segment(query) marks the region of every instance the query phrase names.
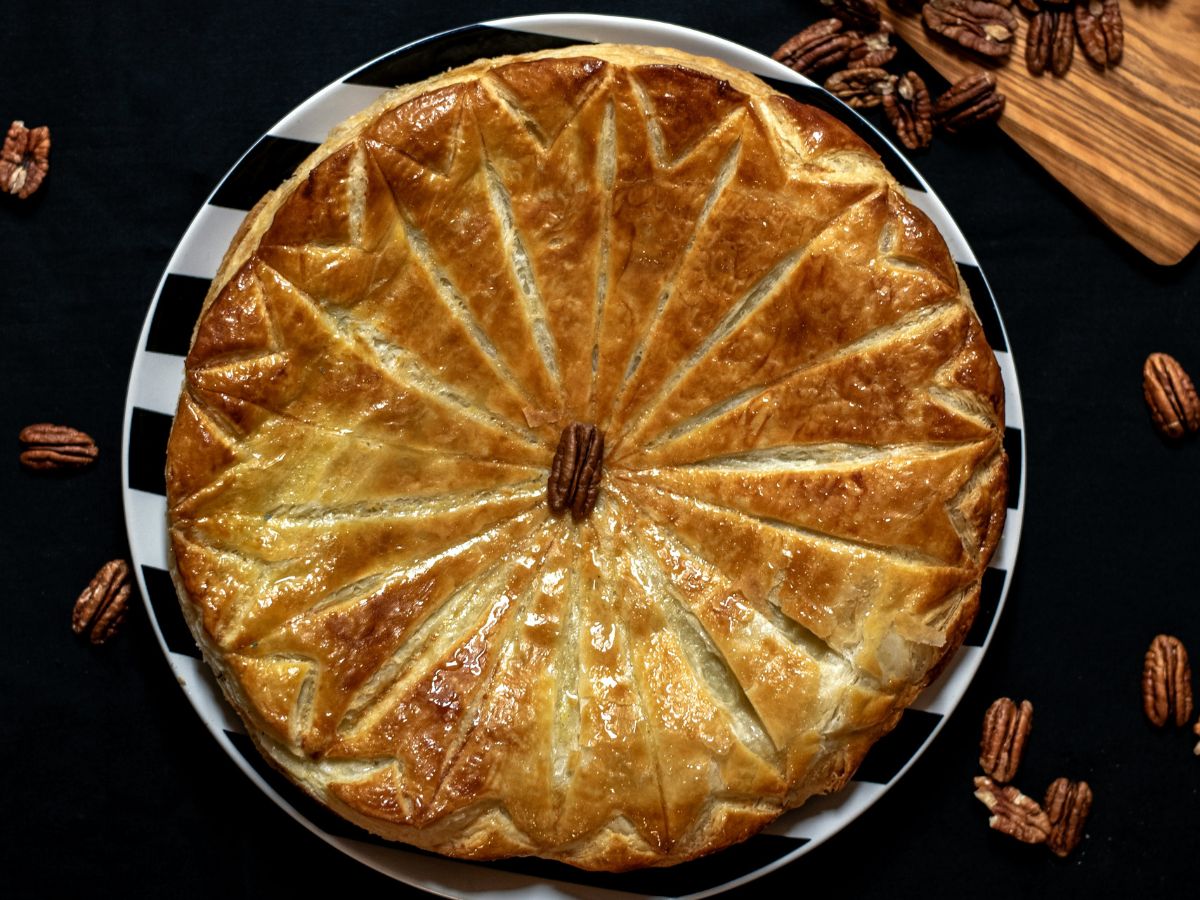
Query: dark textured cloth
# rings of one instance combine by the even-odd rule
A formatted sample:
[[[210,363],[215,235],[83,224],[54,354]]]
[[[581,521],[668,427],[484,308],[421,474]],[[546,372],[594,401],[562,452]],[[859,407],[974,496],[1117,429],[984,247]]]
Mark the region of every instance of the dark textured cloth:
[[[54,140],[50,178],[32,201],[0,203],[1,431],[11,440],[3,477],[3,650],[0,660],[0,769],[4,774],[1,863],[6,896],[53,896],[87,890],[89,896],[303,896],[315,887],[351,896],[416,894],[328,847],[290,819],[244,777],[206,732],[172,677],[140,604],[108,647],[92,648],[69,633],[71,602],[103,561],[127,554],[120,490],[120,446],[126,382],[147,305],[176,242],[220,176],[256,138],[305,97],[369,59],[423,35],[486,18],[577,6],[560,2],[241,3],[45,3],[9,5],[0,35],[0,120],[50,125]],[[1187,734],[1153,730],[1141,714],[1139,682],[1142,654],[1156,632],[1176,633],[1200,656],[1200,595],[1195,574],[1200,442],[1169,448],[1153,432],[1141,397],[1140,368],[1149,351],[1168,351],[1200,376],[1200,277],[1196,252],[1175,268],[1157,268],[1125,245],[1000,132],[991,128],[975,136],[939,140],[917,163],[959,222],[1000,300],[1021,382],[1028,447],[1024,532],[1013,591],[979,675],[939,738],[894,789],[842,833],[795,864],[740,890],[746,896],[1059,896],[1129,896],[1153,886],[1188,890],[1200,841],[1200,765]],[[1090,781],[1096,804],[1081,850],[1066,862],[988,831],[985,810],[971,795],[981,713],[1001,693],[1035,702],[1034,728],[1017,782],[1035,797],[1059,774]],[[709,31],[767,53],[821,12],[814,2],[715,3],[647,1],[590,4],[588,10],[657,18]],[[37,477],[17,466],[17,431],[33,420],[68,423],[92,433],[102,448],[96,467],[66,478]],[[918,69],[936,92],[945,83],[910,54],[898,64]]]

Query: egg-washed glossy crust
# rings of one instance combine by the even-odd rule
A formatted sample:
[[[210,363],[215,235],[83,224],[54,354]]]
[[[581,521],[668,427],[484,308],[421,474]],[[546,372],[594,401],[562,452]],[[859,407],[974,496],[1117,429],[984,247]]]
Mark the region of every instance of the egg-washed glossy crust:
[[[446,854],[477,859],[533,854],[608,871],[679,862],[742,840],[809,796],[838,789],[959,644],[977,609],[980,578],[1003,527],[1006,485],[1001,375],[944,241],[866,146],[841,123],[720,62],[657,48],[596,45],[481,62],[393,92],[337,129],[289,181],[255,207],[228,252],[196,328],[167,459],[173,573],[192,632],[264,756],[314,797],[372,832]],[[584,522],[548,512],[546,474],[563,425],[595,421],[608,436],[599,504]]]

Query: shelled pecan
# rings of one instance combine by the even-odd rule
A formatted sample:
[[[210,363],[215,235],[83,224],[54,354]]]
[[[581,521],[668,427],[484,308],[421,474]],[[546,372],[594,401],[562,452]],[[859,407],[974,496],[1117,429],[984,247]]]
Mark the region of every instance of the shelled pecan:
[[[83,467],[93,462],[98,455],[98,449],[92,438],[87,434],[72,427],[43,423],[26,426],[19,434],[19,440],[25,447],[20,455],[20,462],[28,468],[38,470],[53,470]]]
[[[932,31],[968,49],[992,58],[1006,58],[1011,54],[1013,38],[1017,28],[1017,21],[1009,9],[998,3],[987,0],[931,0],[922,7],[922,16],[926,26]]]
[[[1100,67],[1113,66],[1120,60],[1123,52],[1123,19],[1120,9],[1119,0],[1083,0],[1074,6],[1074,20],[1080,43],[1087,58]]]
[[[1050,823],[1050,829],[1047,844],[1050,850],[1060,857],[1067,857],[1082,840],[1084,827],[1093,802],[1093,793],[1086,781],[1075,782],[1061,776],[1049,786],[1044,801],[1044,808]]]
[[[73,609],[72,628],[77,635],[88,631],[91,644],[102,644],[114,634],[123,620],[131,589],[128,564],[123,560],[117,559],[106,563],[96,574],[77,600]]]
[[[897,80],[894,90],[884,93],[883,106],[890,122],[904,146],[911,150],[926,149],[932,141],[932,104],[929,93],[922,79],[914,72],[910,71]]]
[[[874,0],[821,0],[821,4],[829,10],[829,14],[846,24],[850,29],[869,30],[879,29],[881,22],[881,14],[878,6]]]
[[[1046,842],[1050,832],[1051,824],[1048,816],[1038,803],[1011,785],[1001,786],[988,776],[977,776],[974,780],[976,789],[975,796],[984,803],[992,814],[989,820],[990,827],[1026,843],[1036,844]]]
[[[834,74],[825,81],[824,87],[852,107],[858,109],[875,107],[882,103],[884,95],[894,89],[896,77],[881,68],[851,68]]]
[[[816,22],[795,35],[778,48],[772,57],[802,75],[812,75],[842,65],[848,57],[849,51],[859,39],[856,35],[843,32],[843,23],[837,19],[831,18]]]
[[[937,99],[933,107],[934,123],[951,134],[998,119],[1004,111],[1006,97],[997,91],[997,80],[991,72],[980,71],[959,80]]]
[[[594,425],[573,423],[563,430],[551,467],[547,489],[550,508],[555,514],[571,509],[573,518],[578,522],[590,514],[597,500],[602,472],[604,434]]]
[[[1153,353],[1146,359],[1143,369],[1143,389],[1145,401],[1150,411],[1155,425],[1162,435],[1171,439],[1182,438],[1186,433],[1200,430],[1200,400],[1190,378],[1176,359],[1166,353]]]
[[[1054,12],[1054,23],[1050,64],[1054,75],[1060,77],[1064,76],[1072,64],[1075,41],[1075,29],[1072,15],[1068,12]]]
[[[1052,53],[1056,16],[1053,11],[1041,10],[1034,14],[1029,23],[1025,49],[1027,70],[1034,76],[1040,76],[1049,65]]]
[[[892,61],[899,49],[891,43],[892,28],[885,23],[878,31],[862,35],[849,50],[847,68],[880,68]]]
[[[1004,783],[1011,781],[1016,774],[1032,724],[1033,706],[1028,700],[1023,700],[1019,706],[1010,698],[1002,697],[993,702],[985,714],[980,749],[980,765],[984,772],[997,782]]]
[[[1147,717],[1154,725],[1162,727],[1172,721],[1177,726],[1185,725],[1191,717],[1193,710],[1193,698],[1190,666],[1186,649],[1180,640],[1173,636],[1161,634],[1155,637],[1145,655],[1142,684],[1144,710]]]
[[[48,174],[51,139],[48,127],[26,128],[23,121],[17,120],[10,125],[0,152],[0,190],[24,200],[35,192]]]

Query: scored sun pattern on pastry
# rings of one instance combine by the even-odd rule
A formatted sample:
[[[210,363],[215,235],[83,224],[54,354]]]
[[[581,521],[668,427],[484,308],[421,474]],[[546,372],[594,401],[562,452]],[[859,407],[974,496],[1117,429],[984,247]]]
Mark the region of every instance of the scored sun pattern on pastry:
[[[811,794],[838,788],[963,637],[1003,521],[1002,382],[943,240],[862,142],[836,121],[724,65],[671,51],[599,46],[482,63],[394,93],[340,128],[291,181],[251,212],[218,275],[195,334],[168,457],[168,491],[175,574],[191,628],[265,756],[321,801],[372,831],[442,852],[478,858],[531,853],[610,870],[682,860],[744,838]],[[607,435],[598,502],[589,516],[553,515],[547,503],[547,473],[564,425],[593,422]]]

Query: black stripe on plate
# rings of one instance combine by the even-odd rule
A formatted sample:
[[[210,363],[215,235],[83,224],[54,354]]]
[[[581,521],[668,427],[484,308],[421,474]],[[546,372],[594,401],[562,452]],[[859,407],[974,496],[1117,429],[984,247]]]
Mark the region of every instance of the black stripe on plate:
[[[1020,505],[1020,491],[1023,460],[1022,455],[1022,433],[1020,429],[1012,427],[1005,427],[1004,447],[1008,457],[1008,482],[1007,503],[1008,509],[1018,509]]]
[[[981,647],[995,618],[1002,594],[1007,573],[1004,569],[988,567],[984,572],[982,579],[978,610],[972,627],[964,639],[964,645]]]
[[[866,119],[824,89],[814,85],[803,85],[760,75],[761,79],[774,89],[799,101],[820,108],[848,126],[878,154],[888,171],[906,188],[925,190],[911,165],[886,140]]]
[[[346,83],[388,88],[423,80],[452,68],[470,63],[480,58],[552,49],[587,43],[581,40],[509,30],[480,25],[472,25],[441,34],[397,50],[359,69],[345,79]]]
[[[874,745],[853,777],[854,781],[889,784],[913,757],[928,738],[942,718],[940,714],[911,708],[906,710],[897,726]]]
[[[187,625],[180,607],[176,590],[169,573],[165,570],[143,564],[141,568],[147,591],[147,597],[164,640],[170,652],[200,659],[201,655]]]
[[[172,416],[140,408],[135,406],[132,410],[129,438],[128,482],[131,488],[162,496],[166,496],[165,481],[165,468],[168,439],[173,420]]]
[[[145,349],[152,352],[182,356],[186,356],[190,348],[191,335],[210,284],[208,279],[176,274],[168,274],[165,279],[152,318]]]
[[[367,831],[342,818],[314,800],[284,777],[279,771],[269,764],[259,752],[248,735],[225,730],[225,734],[235,748],[246,760],[259,776],[302,816],[319,829],[330,835],[385,847],[397,848],[397,845]]]
[[[318,144],[268,134],[263,136],[245,155],[226,176],[209,202],[213,205],[242,210],[249,210],[268,192],[273,190],[293,174],[297,167],[317,148]]]
[[[721,885],[754,872],[782,858],[807,843],[809,839],[767,834],[759,834],[735,846],[712,855],[666,868],[655,868],[623,873],[588,872],[561,863],[531,858],[508,859],[480,865],[520,874],[541,880],[551,879],[576,885],[639,894],[673,897],[694,893]]]
[[[980,269],[974,265],[958,262],[958,268],[969,291],[986,338],[993,350],[1007,352],[1008,348],[1000,322],[999,314],[993,295],[988,286]]]

